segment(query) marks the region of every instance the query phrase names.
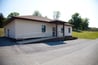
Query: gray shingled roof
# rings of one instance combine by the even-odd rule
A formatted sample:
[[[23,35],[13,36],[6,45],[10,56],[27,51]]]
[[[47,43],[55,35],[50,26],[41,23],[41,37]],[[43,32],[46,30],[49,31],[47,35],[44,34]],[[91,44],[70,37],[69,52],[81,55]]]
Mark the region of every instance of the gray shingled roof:
[[[47,21],[48,22],[52,20],[53,19],[45,18],[47,17],[36,16],[31,15],[27,16],[14,16],[17,18],[22,18],[34,20]]]
[[[72,26],[72,25],[67,22],[60,20],[53,20],[45,17],[37,16],[29,15],[27,16],[15,16],[8,20],[5,24],[6,25],[12,21],[12,20],[17,19],[22,19],[27,20],[38,21],[51,23],[65,23],[65,25]]]

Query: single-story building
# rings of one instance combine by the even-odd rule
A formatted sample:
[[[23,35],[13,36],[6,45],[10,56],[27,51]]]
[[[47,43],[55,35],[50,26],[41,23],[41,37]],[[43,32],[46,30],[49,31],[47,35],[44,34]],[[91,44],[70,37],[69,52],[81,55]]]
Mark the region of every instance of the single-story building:
[[[34,16],[30,15],[32,16],[16,16],[9,19],[6,23],[4,27],[5,31],[5,36],[10,38],[17,39],[22,39],[33,38],[48,37],[61,37],[72,36],[72,25],[64,21],[58,20],[54,20],[46,18],[47,17]]]

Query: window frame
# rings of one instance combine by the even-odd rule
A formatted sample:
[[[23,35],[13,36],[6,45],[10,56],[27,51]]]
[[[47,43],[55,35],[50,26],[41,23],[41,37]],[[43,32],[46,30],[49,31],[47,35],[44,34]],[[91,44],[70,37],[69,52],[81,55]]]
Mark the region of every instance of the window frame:
[[[71,28],[68,28],[68,33],[71,33]]]
[[[46,25],[42,25],[41,29],[42,27],[42,31],[43,33],[46,32]]]

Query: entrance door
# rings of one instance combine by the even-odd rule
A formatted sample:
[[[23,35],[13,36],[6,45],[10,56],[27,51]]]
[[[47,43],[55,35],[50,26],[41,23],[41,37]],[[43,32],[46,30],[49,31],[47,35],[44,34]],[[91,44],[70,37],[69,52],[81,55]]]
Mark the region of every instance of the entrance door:
[[[52,29],[52,33],[53,37],[56,36],[56,28],[54,26]]]

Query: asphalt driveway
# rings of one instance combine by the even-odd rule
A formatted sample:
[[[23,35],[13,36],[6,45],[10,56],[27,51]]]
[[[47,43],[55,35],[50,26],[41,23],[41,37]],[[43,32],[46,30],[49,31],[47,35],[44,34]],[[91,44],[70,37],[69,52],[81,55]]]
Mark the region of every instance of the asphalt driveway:
[[[78,39],[77,40],[65,41],[53,42],[39,43],[33,44],[35,43],[31,44],[25,44],[21,45],[17,44],[13,41],[13,43],[9,43],[11,45],[6,45],[6,42],[5,45],[1,45],[0,47],[0,65],[98,65],[98,42],[97,38],[96,40]],[[11,40],[9,41],[11,42]],[[3,41],[2,43],[4,43]],[[1,44],[1,41],[0,43]]]

